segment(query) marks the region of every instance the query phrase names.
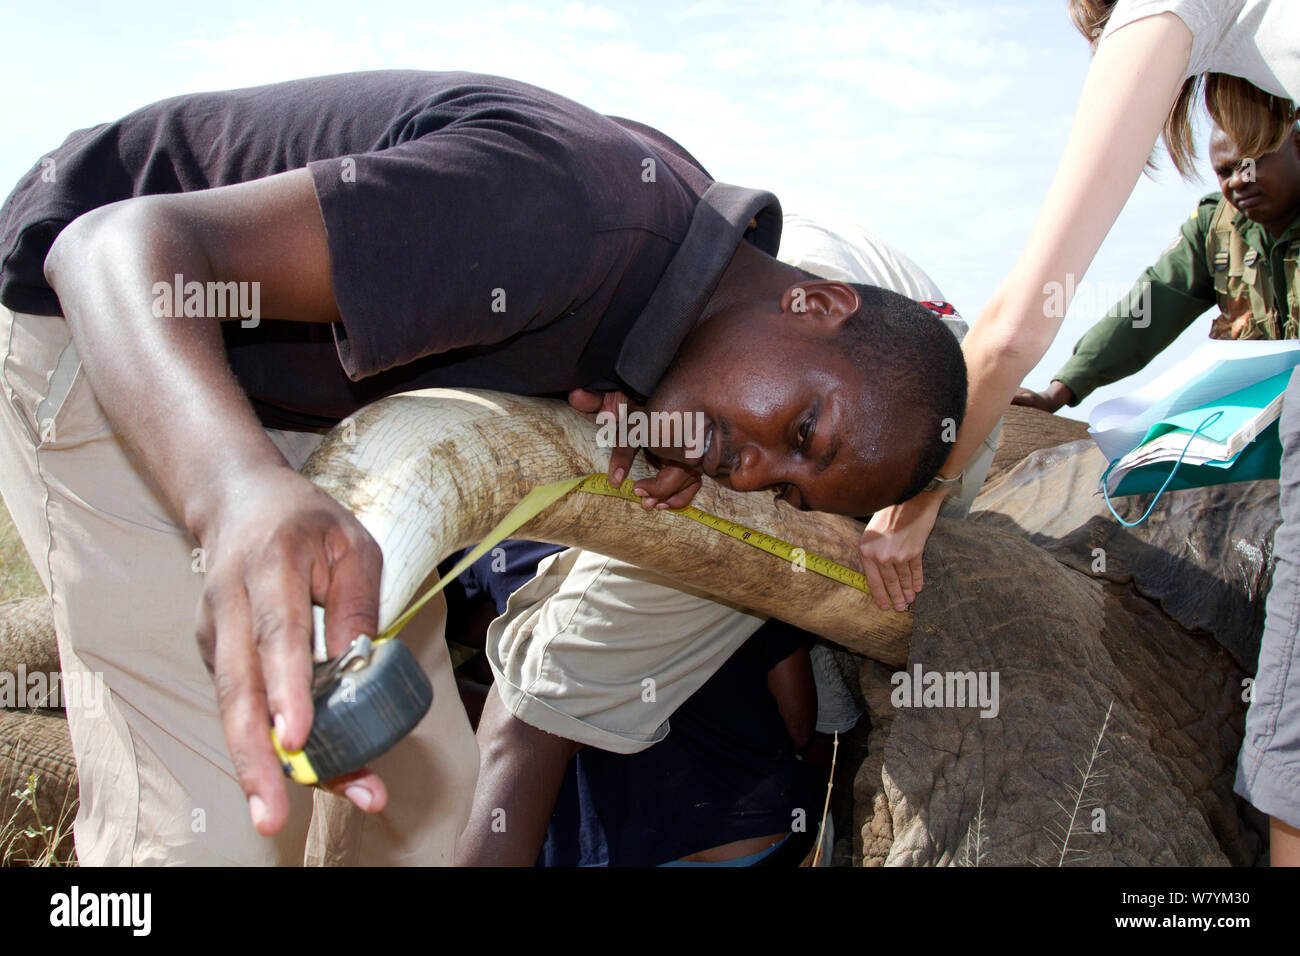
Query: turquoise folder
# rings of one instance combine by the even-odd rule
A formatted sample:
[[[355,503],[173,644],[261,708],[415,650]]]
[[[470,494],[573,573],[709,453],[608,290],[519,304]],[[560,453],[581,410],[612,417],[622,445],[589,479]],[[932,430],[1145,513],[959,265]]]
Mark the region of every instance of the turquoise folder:
[[[1275,418],[1265,429],[1231,461],[1193,465],[1168,461],[1137,467],[1125,474],[1110,497],[1158,492],[1176,467],[1176,471],[1166,490],[1176,490],[1243,481],[1278,478],[1280,474],[1281,450],[1278,422]],[[1138,447],[1163,434],[1177,432],[1189,439],[1199,426],[1216,412],[1223,413],[1217,420],[1201,429],[1200,433],[1216,441],[1224,441],[1286,389],[1293,372],[1289,370],[1226,396],[1222,399],[1171,417],[1152,426]]]

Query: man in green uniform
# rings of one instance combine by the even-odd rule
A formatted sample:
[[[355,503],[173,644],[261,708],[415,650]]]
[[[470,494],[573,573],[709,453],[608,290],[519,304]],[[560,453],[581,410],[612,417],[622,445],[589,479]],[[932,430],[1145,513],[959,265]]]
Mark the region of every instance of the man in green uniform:
[[[1072,356],[1043,393],[1020,388],[1012,402],[1054,412],[1064,405],[1075,406],[1094,390],[1140,371],[1208,308],[1218,305],[1221,314],[1212,322],[1210,337],[1225,339],[1295,339],[1300,318],[1300,283],[1296,261],[1300,248],[1300,129],[1277,151],[1256,160],[1243,157],[1223,131],[1215,129],[1210,142],[1210,157],[1222,191],[1204,196],[1174,242],[1155,265],[1145,271],[1126,298],[1117,303],[1076,345]]]

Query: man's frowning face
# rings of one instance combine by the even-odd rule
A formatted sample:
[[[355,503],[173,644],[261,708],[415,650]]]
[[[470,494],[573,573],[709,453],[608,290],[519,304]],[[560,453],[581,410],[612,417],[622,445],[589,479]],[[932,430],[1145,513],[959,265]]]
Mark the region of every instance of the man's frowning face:
[[[1210,141],[1210,158],[1224,196],[1246,216],[1277,234],[1300,212],[1300,131],[1290,136],[1279,150],[1254,159],[1241,156],[1229,137],[1216,127]]]

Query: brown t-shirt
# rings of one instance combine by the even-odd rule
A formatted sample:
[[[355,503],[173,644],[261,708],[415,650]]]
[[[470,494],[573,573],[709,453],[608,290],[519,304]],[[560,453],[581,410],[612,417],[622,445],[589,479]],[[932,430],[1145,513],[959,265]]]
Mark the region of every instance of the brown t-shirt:
[[[743,236],[775,255],[780,236],[780,206],[771,194],[715,183],[691,155],[662,133],[630,121],[603,116],[558,95],[515,81],[473,74],[381,70],[166,99],[111,123],[76,132],[34,166],[0,209],[0,302],[15,311],[59,315],[58,299],[43,278],[43,261],[58,232],[75,217],[101,205],[137,196],[190,191],[243,182],[306,166],[312,174],[327,232],[333,285],[342,320],[331,327],[263,319],[254,327],[228,321],[222,328],[232,368],[266,424],[300,428],[334,421],[382,395],[423,386],[482,387],[524,394],[560,393],[574,387],[615,384],[649,395],[702,308]]]

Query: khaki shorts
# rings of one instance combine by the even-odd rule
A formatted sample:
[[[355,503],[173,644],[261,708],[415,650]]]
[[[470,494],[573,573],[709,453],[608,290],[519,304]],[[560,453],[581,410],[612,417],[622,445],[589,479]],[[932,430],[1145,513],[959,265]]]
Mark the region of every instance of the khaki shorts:
[[[579,743],[618,753],[635,753],[667,735],[669,715],[700,687],[766,619],[711,599],[702,592],[688,592],[654,573],[602,555],[572,548],[543,559],[533,580],[511,595],[505,613],[489,626],[486,647],[499,695],[510,713],[532,726]]]
[[[307,843],[313,791],[290,783],[291,821],[276,838],[263,838],[254,831],[227,750],[211,679],[201,661],[195,639],[195,615],[203,584],[194,540],[178,522],[148,475],[123,445],[94,397],[63,318],[14,314],[0,307],[0,493],[52,600],[63,672],[81,690],[64,698],[78,767],[81,801],[73,832],[82,865],[187,864],[302,864]],[[449,863],[469,810],[477,769],[477,750],[455,687],[442,634],[442,605],[402,634],[435,684],[434,708],[412,735],[373,765],[390,789],[389,810],[368,817],[321,793],[310,857],[311,861]],[[291,465],[299,466],[320,441],[314,434],[267,431]]]

